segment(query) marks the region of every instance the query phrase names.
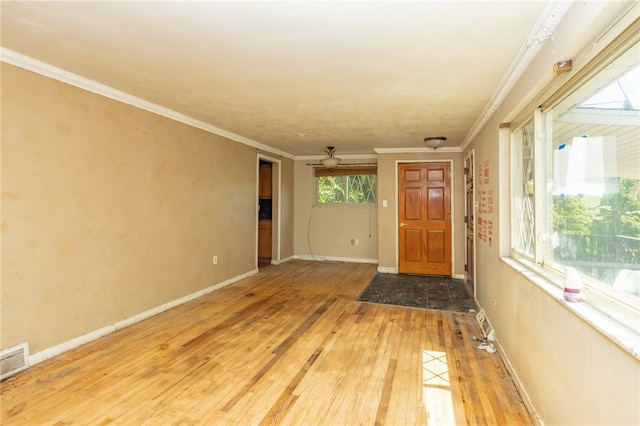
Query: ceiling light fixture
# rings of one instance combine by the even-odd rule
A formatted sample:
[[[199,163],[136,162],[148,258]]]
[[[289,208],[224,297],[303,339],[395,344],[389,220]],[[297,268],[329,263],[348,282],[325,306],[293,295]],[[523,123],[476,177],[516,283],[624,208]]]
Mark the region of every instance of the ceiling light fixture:
[[[324,167],[328,169],[332,169],[336,167],[341,162],[341,158],[334,157],[335,149],[333,146],[328,146],[325,151],[329,157],[321,160],[320,161]]]
[[[433,148],[434,150],[438,148],[444,144],[447,138],[445,137],[439,136],[437,137],[430,137],[424,138],[424,141],[427,146]]]

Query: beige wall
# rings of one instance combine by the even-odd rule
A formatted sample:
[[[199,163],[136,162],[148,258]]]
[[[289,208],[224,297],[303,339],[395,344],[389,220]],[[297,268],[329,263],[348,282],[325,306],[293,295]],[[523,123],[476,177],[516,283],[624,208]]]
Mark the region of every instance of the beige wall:
[[[294,254],[294,165],[294,161],[289,159],[282,159],[281,164],[281,190],[280,194],[281,198],[280,227],[280,260],[290,259]]]
[[[378,248],[377,225],[378,208],[374,206],[364,207],[360,206],[348,207],[315,206],[315,180],[312,167],[305,164],[309,161],[297,160],[295,164],[295,184],[294,207],[295,214],[294,227],[294,250],[296,255],[306,258],[312,255],[317,258],[326,257],[357,261],[374,261],[377,257]],[[349,244],[352,239],[358,239],[358,245]],[[345,244],[340,244],[341,238]]]
[[[2,287],[1,348],[28,340],[32,354],[214,285],[256,270],[256,157],[256,149],[2,63]],[[292,255],[292,160],[282,159],[282,254]],[[218,255],[219,265],[212,265],[212,256]]]
[[[535,409],[544,422],[551,425],[640,424],[640,361],[580,317],[560,298],[549,293],[500,259],[500,254],[509,252],[509,186],[505,182],[509,175],[510,157],[507,144],[500,144],[498,127],[501,122],[508,122],[518,117],[524,106],[530,104],[530,115],[540,102],[541,88],[556,88],[572,75],[611,40],[620,30],[620,26],[602,36],[630,3],[616,2],[608,5],[582,2],[574,5],[561,25],[554,33],[554,44],[547,43],[513,91],[469,147],[475,149],[476,177],[482,164],[488,164],[490,173],[488,185],[476,185],[476,190],[493,190],[495,206],[501,208],[483,216],[494,223],[493,245],[478,240],[476,248],[476,296],[495,330],[497,340],[531,400]],[[574,58],[574,71],[551,82],[551,66],[555,61]]]
[[[379,204],[378,231],[379,245],[378,250],[379,268],[397,270],[397,175],[396,171],[398,162],[445,161],[452,161],[452,251],[453,275],[464,276],[465,239],[464,235],[464,167],[462,153],[435,152],[404,154],[378,154],[378,198]],[[387,207],[382,207],[382,200],[387,200]]]
[[[294,194],[293,173],[294,162],[290,159],[281,157],[267,152],[261,151],[256,162],[256,167],[259,167],[259,160],[264,160],[272,163],[272,201],[273,205],[272,230],[272,263],[277,263],[291,259],[294,255],[293,246],[293,198]]]

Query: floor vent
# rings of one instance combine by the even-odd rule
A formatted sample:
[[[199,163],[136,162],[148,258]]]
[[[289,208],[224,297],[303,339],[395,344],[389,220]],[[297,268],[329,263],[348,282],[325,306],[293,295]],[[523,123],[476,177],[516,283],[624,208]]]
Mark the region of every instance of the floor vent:
[[[480,311],[476,314],[476,318],[482,330],[483,337],[486,338],[491,334],[492,330],[491,325],[490,325],[486,316],[484,309],[480,309]]]
[[[0,381],[19,372],[28,368],[29,366],[29,350],[27,341],[20,344],[4,350],[0,351]]]

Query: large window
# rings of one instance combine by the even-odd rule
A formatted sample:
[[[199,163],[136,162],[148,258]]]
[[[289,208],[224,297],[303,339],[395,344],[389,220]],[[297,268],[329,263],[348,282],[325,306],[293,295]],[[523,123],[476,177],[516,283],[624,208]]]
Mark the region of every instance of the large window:
[[[365,166],[352,166],[332,169],[315,168],[316,186],[316,202],[319,204],[376,204],[377,182],[377,167]]]
[[[531,120],[512,133],[512,254],[532,260],[550,270],[562,274],[569,268],[575,268],[580,274],[586,289],[597,296],[591,301],[598,306],[597,300],[609,299],[608,309],[621,310],[637,315],[640,310],[640,45],[637,41],[631,47],[627,46],[616,54],[609,52],[608,60],[551,104],[543,106],[537,113],[541,120]],[[631,318],[617,313],[607,312],[609,316]],[[625,322],[636,328],[638,323]]]

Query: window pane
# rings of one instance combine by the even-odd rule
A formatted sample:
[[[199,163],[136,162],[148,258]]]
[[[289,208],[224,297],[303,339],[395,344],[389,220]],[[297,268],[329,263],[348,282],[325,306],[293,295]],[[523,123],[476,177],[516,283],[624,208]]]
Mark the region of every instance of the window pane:
[[[346,199],[345,193],[346,191],[346,176],[325,176],[317,178],[317,199],[318,203],[344,203]]]
[[[343,175],[316,176],[317,204],[342,204],[346,203],[353,204],[376,203],[377,183],[377,176],[373,174],[368,174],[356,175],[347,173]]]
[[[534,150],[534,123],[532,119],[513,134],[513,192],[513,199],[512,212],[513,216],[512,245],[514,250],[529,257],[533,257],[534,253]]]
[[[545,262],[574,267],[597,286],[613,296],[635,301],[636,307],[640,297],[640,114],[635,99],[627,95],[625,82],[628,76],[638,72],[638,43],[545,114],[550,169],[548,173],[547,199],[551,209],[547,226],[552,236],[547,241]],[[602,90],[603,87],[617,90]]]
[[[348,176],[348,202],[353,203],[376,203],[376,180],[377,176],[373,175],[361,175],[357,176]]]

